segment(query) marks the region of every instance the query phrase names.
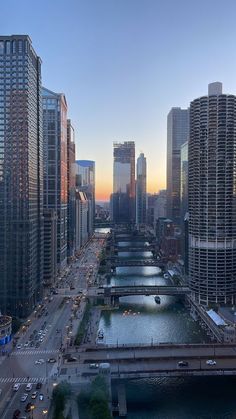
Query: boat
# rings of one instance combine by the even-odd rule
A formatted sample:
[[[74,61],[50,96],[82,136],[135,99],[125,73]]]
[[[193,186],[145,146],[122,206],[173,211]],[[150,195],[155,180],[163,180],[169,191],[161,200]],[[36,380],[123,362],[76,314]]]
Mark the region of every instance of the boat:
[[[159,296],[155,296],[154,298],[156,303],[159,304],[161,303],[161,300]]]

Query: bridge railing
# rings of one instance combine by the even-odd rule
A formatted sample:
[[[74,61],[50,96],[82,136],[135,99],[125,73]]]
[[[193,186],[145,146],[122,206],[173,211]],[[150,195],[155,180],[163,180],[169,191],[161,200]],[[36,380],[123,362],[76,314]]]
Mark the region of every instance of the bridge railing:
[[[149,343],[137,343],[131,344],[127,343],[121,344],[118,342],[115,344],[104,344],[92,345],[85,348],[85,351],[98,351],[106,349],[125,349],[132,350],[142,348],[151,348],[156,347],[165,349],[166,348],[193,348],[210,348],[214,349],[221,348],[236,348],[236,343],[178,343],[180,344],[169,342],[160,342],[153,340]]]

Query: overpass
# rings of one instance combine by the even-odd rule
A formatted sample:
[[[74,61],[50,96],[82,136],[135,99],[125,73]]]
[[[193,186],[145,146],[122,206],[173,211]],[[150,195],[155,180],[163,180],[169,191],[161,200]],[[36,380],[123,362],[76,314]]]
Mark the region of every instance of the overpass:
[[[156,285],[135,285],[133,286],[116,286],[100,287],[99,290],[104,290],[103,297],[117,297],[117,298],[125,296],[142,295],[150,296],[151,295],[171,295],[175,296],[189,294],[191,290],[186,286],[168,286],[162,285],[164,286]]]

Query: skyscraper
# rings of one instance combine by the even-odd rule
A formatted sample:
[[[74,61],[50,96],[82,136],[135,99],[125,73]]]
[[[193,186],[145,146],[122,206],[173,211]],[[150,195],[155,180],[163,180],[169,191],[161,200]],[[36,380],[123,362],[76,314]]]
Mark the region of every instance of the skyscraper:
[[[112,218],[115,223],[135,223],[135,142],[129,141],[130,142],[119,143],[115,142],[113,146],[113,183],[112,206]]]
[[[88,216],[89,217],[88,224],[88,231],[89,235],[92,234],[94,228],[95,208],[95,162],[90,160],[76,160],[76,162],[78,166],[78,173],[80,180],[80,191],[84,192],[86,195],[88,202],[89,207]]]
[[[189,269],[190,285],[196,300],[200,303],[206,305],[213,303],[233,303],[236,292],[236,203],[235,195],[236,185],[236,96],[222,93],[220,83],[214,83],[209,86],[209,94],[192,101],[190,108],[189,171]]]
[[[73,257],[75,250],[75,175],[74,171],[75,155],[75,138],[74,129],[71,123],[70,118],[67,121],[67,185],[68,207],[67,211],[68,225],[68,233],[67,238],[68,242],[67,247],[67,251],[68,257]]]
[[[167,120],[167,216],[174,221],[175,224],[180,225],[180,155],[181,145],[187,141],[189,136],[189,109],[183,109],[176,107],[178,108],[172,108],[168,115]]]
[[[67,104],[64,94],[55,93],[45,88],[42,89],[43,99],[43,133],[44,155],[44,208],[56,210],[57,214],[57,265],[58,271],[64,270],[67,264],[67,204],[68,206],[67,173]]]
[[[13,35],[11,36],[0,36],[0,171],[0,306],[2,312],[25,317],[31,312],[35,304],[40,297],[43,271],[43,203],[42,163],[43,151],[42,128],[41,73],[41,61],[32,47],[31,39],[25,35]]]
[[[137,176],[136,183],[136,223],[137,225],[146,223],[147,200],[146,187],[146,158],[143,153],[140,153],[140,155],[137,160],[136,173],[136,178]]]

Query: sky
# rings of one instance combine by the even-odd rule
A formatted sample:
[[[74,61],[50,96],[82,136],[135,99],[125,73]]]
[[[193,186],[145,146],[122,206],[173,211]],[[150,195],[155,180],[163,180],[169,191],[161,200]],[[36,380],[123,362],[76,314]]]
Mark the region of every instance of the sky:
[[[165,188],[166,162],[166,118],[171,107],[178,106],[184,108],[188,107],[191,100],[207,93],[207,84],[214,81],[223,81],[223,92],[236,94],[236,27],[235,23],[236,7],[236,0],[124,0],[0,0],[0,10],[1,18],[0,31],[1,35],[20,34],[27,34],[31,37],[34,48],[42,60],[42,81],[44,86],[53,91],[65,93],[68,105],[68,115],[72,120],[76,133],[76,153],[78,159],[90,159],[96,161],[96,196],[98,200],[108,200],[112,189],[112,147],[114,141],[135,141],[137,158],[141,151],[146,155],[148,168],[148,191],[152,193]]]

